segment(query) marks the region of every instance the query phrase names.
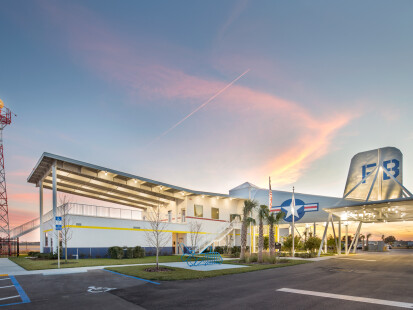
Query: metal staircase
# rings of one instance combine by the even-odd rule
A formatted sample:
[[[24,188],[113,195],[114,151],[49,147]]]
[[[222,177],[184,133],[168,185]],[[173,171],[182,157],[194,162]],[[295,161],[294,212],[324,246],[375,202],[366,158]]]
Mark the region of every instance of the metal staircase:
[[[212,237],[205,240],[200,244],[198,253],[202,253],[204,251],[210,246],[216,242],[220,242],[222,240],[235,229],[239,229],[241,222],[237,220],[233,220],[233,221],[226,224],[223,229],[222,229],[218,232],[214,234],[212,234]]]

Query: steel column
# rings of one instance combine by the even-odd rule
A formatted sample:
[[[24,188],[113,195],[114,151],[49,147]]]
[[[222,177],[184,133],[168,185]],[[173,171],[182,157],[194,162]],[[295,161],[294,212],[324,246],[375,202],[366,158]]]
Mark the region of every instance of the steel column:
[[[56,165],[56,161],[54,161],[52,165],[52,171],[53,187],[52,191],[53,213],[53,218],[51,222],[53,223],[53,234],[52,238],[53,242],[53,249],[51,249],[53,253],[57,253],[58,241],[56,227],[56,221],[55,219],[57,215],[57,180]]]
[[[44,235],[43,228],[43,181],[40,181],[39,188],[39,211],[40,215],[39,217],[40,241],[40,253],[43,253],[44,251],[43,249],[45,245]]]
[[[341,219],[339,216],[339,222],[338,220],[339,225],[338,230],[338,245],[337,252],[338,250],[338,255],[341,255],[342,254],[341,243]]]
[[[319,249],[318,254],[317,256],[320,257],[324,241],[325,243],[326,241],[325,242],[328,227],[330,219],[331,219],[332,215],[330,214],[329,214],[326,224],[325,228]]]

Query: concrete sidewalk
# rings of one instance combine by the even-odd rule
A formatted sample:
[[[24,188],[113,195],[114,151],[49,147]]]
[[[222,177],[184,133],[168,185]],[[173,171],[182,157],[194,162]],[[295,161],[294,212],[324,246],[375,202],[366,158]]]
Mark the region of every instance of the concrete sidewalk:
[[[66,268],[56,269],[34,270],[26,270],[15,263],[6,258],[0,258],[0,274],[15,275],[32,275],[36,274],[51,275],[68,274],[77,273],[81,273],[86,272],[90,270],[98,270],[103,269],[109,267],[125,267],[130,266],[151,265],[155,265],[155,263],[135,264],[114,265],[94,266],[80,267]],[[193,270],[206,271],[222,269],[227,269],[234,268],[245,267],[247,266],[235,265],[212,265],[204,266],[190,267],[184,262],[171,262],[169,263],[158,263],[161,265],[180,268],[184,268]],[[223,259],[226,260],[233,260],[231,259]]]

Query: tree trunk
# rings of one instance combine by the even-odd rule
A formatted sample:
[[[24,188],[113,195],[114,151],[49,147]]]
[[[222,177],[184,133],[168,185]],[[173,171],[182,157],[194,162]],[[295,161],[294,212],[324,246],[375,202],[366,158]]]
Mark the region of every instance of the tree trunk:
[[[67,264],[67,240],[65,240],[65,261]]]
[[[274,230],[274,226],[275,225],[271,224],[269,226],[269,242],[270,256],[273,256],[275,252],[275,245]]]
[[[263,261],[263,250],[264,246],[263,229],[263,224],[262,219],[260,219],[259,224],[259,233],[258,250],[258,263],[262,263]]]
[[[246,247],[247,239],[247,224],[245,221],[242,223],[241,234],[241,247],[240,260],[244,260],[245,258]]]
[[[159,269],[159,247],[157,247],[156,252],[156,268],[158,272]]]

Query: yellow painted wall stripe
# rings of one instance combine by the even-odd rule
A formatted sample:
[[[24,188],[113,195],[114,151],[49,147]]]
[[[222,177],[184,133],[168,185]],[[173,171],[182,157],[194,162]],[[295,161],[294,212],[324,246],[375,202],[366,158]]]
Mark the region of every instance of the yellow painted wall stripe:
[[[91,226],[85,226],[69,225],[70,228],[75,228],[80,229],[78,228],[91,229],[97,229],[116,230],[136,231],[155,231],[151,229],[139,229],[131,228],[111,227]],[[161,230],[162,232],[181,233],[194,233],[196,232],[183,231],[165,230]],[[204,232],[199,232],[199,234],[210,234],[212,233]],[[48,232],[54,230],[52,229],[47,229],[49,230],[44,230],[44,232]]]

